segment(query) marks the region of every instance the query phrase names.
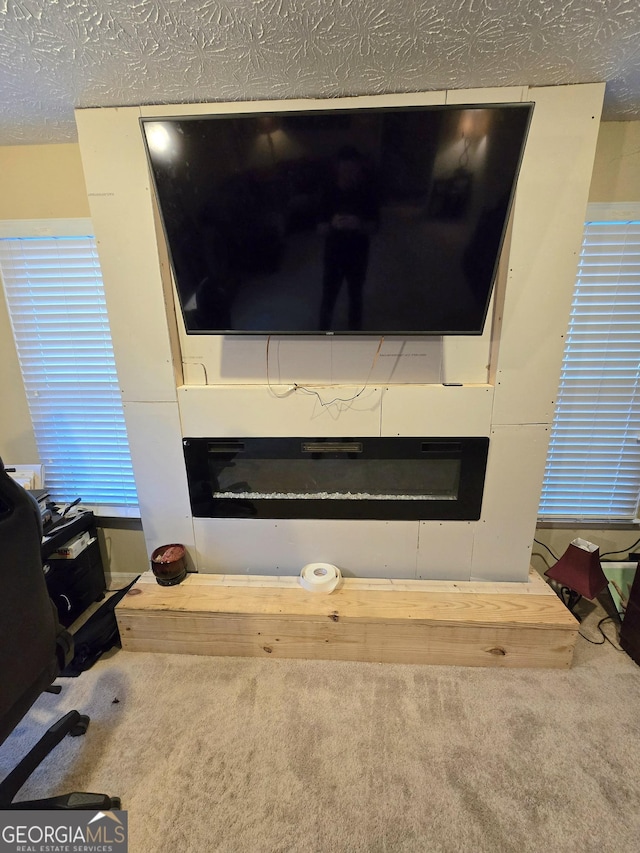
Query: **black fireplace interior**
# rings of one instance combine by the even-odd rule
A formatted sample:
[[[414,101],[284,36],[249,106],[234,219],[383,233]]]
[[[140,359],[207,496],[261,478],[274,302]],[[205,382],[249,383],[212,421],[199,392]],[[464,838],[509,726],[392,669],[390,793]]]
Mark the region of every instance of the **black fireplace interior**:
[[[195,517],[417,520],[476,520],[480,517],[489,441],[487,437],[442,438],[424,437],[387,437],[383,438],[185,438],[183,443],[192,512]]]

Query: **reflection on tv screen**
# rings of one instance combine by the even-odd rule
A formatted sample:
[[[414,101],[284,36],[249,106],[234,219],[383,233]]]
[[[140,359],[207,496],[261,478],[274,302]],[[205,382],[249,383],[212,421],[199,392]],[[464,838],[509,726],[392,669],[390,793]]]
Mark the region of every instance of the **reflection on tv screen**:
[[[143,120],[142,127],[186,330],[194,334],[480,334],[483,329],[531,115],[533,104],[359,109]]]

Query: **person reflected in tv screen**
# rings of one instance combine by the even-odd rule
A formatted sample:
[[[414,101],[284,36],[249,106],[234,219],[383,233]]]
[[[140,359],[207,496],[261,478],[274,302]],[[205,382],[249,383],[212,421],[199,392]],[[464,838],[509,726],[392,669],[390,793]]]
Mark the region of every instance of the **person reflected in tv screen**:
[[[348,327],[352,330],[362,329],[363,301],[363,291],[366,279],[369,257],[370,237],[377,230],[379,223],[379,205],[372,175],[362,154],[354,146],[345,146],[337,152],[331,173],[331,178],[324,191],[321,202],[318,232],[324,236],[322,283],[322,296],[320,308],[319,327],[321,331],[331,330],[333,313],[342,286],[346,281],[348,300]]]

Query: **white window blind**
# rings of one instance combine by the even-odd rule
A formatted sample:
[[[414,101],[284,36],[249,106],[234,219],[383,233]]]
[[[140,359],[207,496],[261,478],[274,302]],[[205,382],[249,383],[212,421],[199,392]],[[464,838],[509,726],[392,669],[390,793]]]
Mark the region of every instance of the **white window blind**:
[[[116,373],[100,268],[93,235],[70,236],[0,237],[0,266],[31,416],[41,461],[45,467],[46,486],[54,501],[69,502],[80,496],[83,503],[102,507],[133,507],[137,501],[121,399]]]
[[[640,483],[640,213],[638,208],[637,217],[628,219],[590,218],[586,224],[563,362],[555,416],[551,437],[539,514],[542,519],[632,521],[637,517]],[[597,214],[603,212],[594,204],[588,213]],[[608,208],[609,217],[617,213]]]

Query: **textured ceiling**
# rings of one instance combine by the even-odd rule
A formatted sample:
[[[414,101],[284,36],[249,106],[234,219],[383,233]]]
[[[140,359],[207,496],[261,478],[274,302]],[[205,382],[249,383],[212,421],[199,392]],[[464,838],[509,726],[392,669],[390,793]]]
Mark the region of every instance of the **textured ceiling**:
[[[606,81],[605,120],[640,120],[640,0],[353,0],[238,0],[15,0],[0,0],[0,144],[75,141],[74,107],[301,97],[333,97],[401,91],[517,85],[545,85]]]

